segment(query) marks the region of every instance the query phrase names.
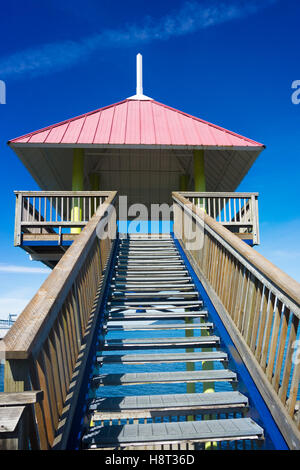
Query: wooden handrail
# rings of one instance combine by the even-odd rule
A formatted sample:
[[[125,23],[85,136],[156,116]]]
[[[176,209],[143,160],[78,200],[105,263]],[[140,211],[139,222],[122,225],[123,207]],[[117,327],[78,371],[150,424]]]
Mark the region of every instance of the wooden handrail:
[[[258,252],[254,250],[242,241],[231,232],[205,213],[204,211],[191,204],[182,194],[184,193],[173,192],[173,198],[186,207],[189,206],[193,213],[201,219],[219,235],[222,239],[228,243],[242,256],[265,276],[282,290],[284,294],[290,297],[300,307],[300,284],[295,280],[271,262]],[[300,317],[298,310],[296,314]]]
[[[49,240],[48,234],[57,234],[59,241],[62,230],[76,228],[84,227],[94,214],[98,206],[100,206],[106,198],[110,196],[110,192],[104,191],[14,191],[16,198],[15,221],[15,234],[14,238],[15,246],[22,245],[23,234],[36,234],[38,240]]]
[[[241,233],[240,237],[251,239],[254,245],[260,244],[258,211],[258,193],[256,192],[208,192],[180,192],[179,194],[200,208],[205,209],[206,213],[218,222],[225,226],[235,233]],[[245,233],[250,234],[245,237]]]
[[[300,284],[208,215],[200,208],[194,205],[180,193],[174,191],[174,234],[182,246],[195,271],[211,299],[255,382],[278,426],[291,449],[300,448],[300,420],[296,405],[299,388],[300,368],[299,353],[298,336],[300,324]],[[191,228],[200,235],[195,244],[191,239]],[[185,221],[188,225],[185,229]]]
[[[69,390],[75,365],[79,355],[83,339],[86,334],[96,298],[106,269],[106,265],[113,243],[112,234],[101,238],[98,228],[100,224],[102,232],[111,220],[116,233],[116,222],[110,209],[116,202],[117,193],[112,191],[67,251],[0,343],[0,357],[5,359],[4,392],[16,392],[41,389],[44,393],[44,401],[35,405],[36,417],[39,431],[40,449],[49,449],[53,444],[59,422]]]

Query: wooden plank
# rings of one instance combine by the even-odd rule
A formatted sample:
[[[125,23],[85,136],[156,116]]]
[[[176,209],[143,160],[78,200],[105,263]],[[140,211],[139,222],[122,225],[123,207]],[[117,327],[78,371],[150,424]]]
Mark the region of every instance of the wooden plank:
[[[83,437],[83,445],[86,447],[103,447],[111,445],[122,446],[130,444],[135,445],[143,445],[146,443],[172,443],[192,441],[197,442],[249,439],[260,439],[264,437],[263,429],[259,426],[250,418],[202,421],[185,422],[175,423],[162,423],[119,425],[94,427],[88,434]]]
[[[119,397],[104,397],[93,399],[89,406],[89,411],[93,413],[93,420],[116,419],[117,416],[124,420],[124,412],[127,412],[130,419],[134,416],[128,413],[135,413],[135,417],[143,417],[149,413],[149,418],[153,417],[153,411],[168,412],[176,412],[181,415],[184,411],[193,410],[196,414],[201,411],[206,410],[217,410],[219,411],[230,408],[238,408],[240,413],[242,408],[248,407],[248,399],[239,392],[218,392],[214,393],[207,393],[152,395],[146,395]]]
[[[135,322],[133,325],[119,325],[117,326],[113,325],[109,322],[107,325],[108,332],[113,331],[140,331],[145,330],[143,331],[152,330],[183,330],[212,329],[214,325],[211,323],[202,323],[196,324],[198,323],[188,324],[169,324],[171,323],[163,324],[153,324],[147,325]]]
[[[133,313],[129,313],[131,312],[120,314],[122,313],[113,314],[109,314],[108,319],[109,322],[112,323],[116,321],[123,321],[123,320],[127,321],[146,320],[146,321],[151,320],[168,320],[190,318],[195,318],[206,317],[208,313],[207,310],[200,310],[195,312],[191,311],[183,313],[169,312],[158,312],[160,311],[153,312]]]
[[[104,364],[133,364],[160,363],[192,362],[213,361],[227,361],[228,357],[227,354],[221,351],[210,351],[206,352],[199,352],[177,353],[146,354],[129,354],[105,355],[97,356],[97,363],[101,365]]]
[[[109,306],[110,305],[113,307],[122,307],[126,306],[131,307],[138,307],[145,306],[145,307],[149,306],[149,308],[154,305],[163,306],[163,305],[170,306],[176,305],[177,306],[181,306],[181,308],[187,308],[193,306],[200,306],[204,305],[202,300],[192,301],[187,301],[183,300],[181,301],[177,300],[173,300],[151,301],[152,300],[146,301],[135,301],[125,300],[122,302],[115,300],[107,302]]]
[[[172,301],[183,298],[198,298],[198,292],[175,292],[177,293],[169,292],[163,292],[157,291],[156,293],[150,292],[126,292],[126,295],[122,292],[119,293],[115,290],[111,295],[111,301],[115,300],[119,301],[133,299],[137,302],[136,298],[137,299],[141,299],[152,298],[156,299],[163,298],[170,298]]]
[[[199,347],[211,346],[215,346],[219,344],[221,338],[211,335],[213,336],[189,337],[181,337],[175,338],[176,337],[165,338],[151,338],[129,339],[116,339],[104,341],[103,347],[107,350],[115,350],[126,349],[130,348],[137,349],[144,348],[142,349],[171,348]],[[101,348],[101,344],[99,347]]]
[[[219,370],[182,371],[170,372],[156,372],[113,374],[101,374],[93,377],[91,383],[93,387],[96,387],[108,385],[122,385],[137,384],[160,383],[180,383],[184,382],[188,383],[216,381],[236,382],[237,378],[235,373],[229,370],[223,369]]]
[[[0,439],[2,439],[1,433],[11,433],[15,431],[18,424],[21,419],[26,407],[27,406],[9,406],[7,407],[0,407]]]
[[[43,393],[43,390],[34,391],[12,392],[0,392],[0,406],[12,406],[32,404],[39,402],[43,400]]]

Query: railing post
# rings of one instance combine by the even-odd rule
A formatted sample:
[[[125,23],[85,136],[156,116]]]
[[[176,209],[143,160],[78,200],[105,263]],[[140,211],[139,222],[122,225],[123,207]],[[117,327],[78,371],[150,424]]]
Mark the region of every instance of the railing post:
[[[14,246],[20,246],[21,244],[21,227],[22,207],[22,202],[23,200],[22,193],[16,193],[15,214],[15,220],[14,241]]]

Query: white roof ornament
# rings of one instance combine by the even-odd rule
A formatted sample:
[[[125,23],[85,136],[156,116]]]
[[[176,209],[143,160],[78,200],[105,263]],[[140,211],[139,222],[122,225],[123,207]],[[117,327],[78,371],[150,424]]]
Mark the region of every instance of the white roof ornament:
[[[143,79],[142,72],[142,56],[139,52],[136,57],[136,95],[134,95],[128,98],[128,99],[137,100],[151,100],[153,99],[143,94],[143,86],[142,79]]]

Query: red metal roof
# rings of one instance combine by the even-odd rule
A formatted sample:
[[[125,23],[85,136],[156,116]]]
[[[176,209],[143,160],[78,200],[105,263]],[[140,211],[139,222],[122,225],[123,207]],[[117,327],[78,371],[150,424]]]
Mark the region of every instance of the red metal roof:
[[[77,145],[84,144],[107,145],[111,144],[122,145],[181,146],[230,147],[263,147],[263,145],[247,138],[162,104],[153,100],[144,100],[126,99],[126,100],[53,125],[9,141],[10,144],[38,144]]]

